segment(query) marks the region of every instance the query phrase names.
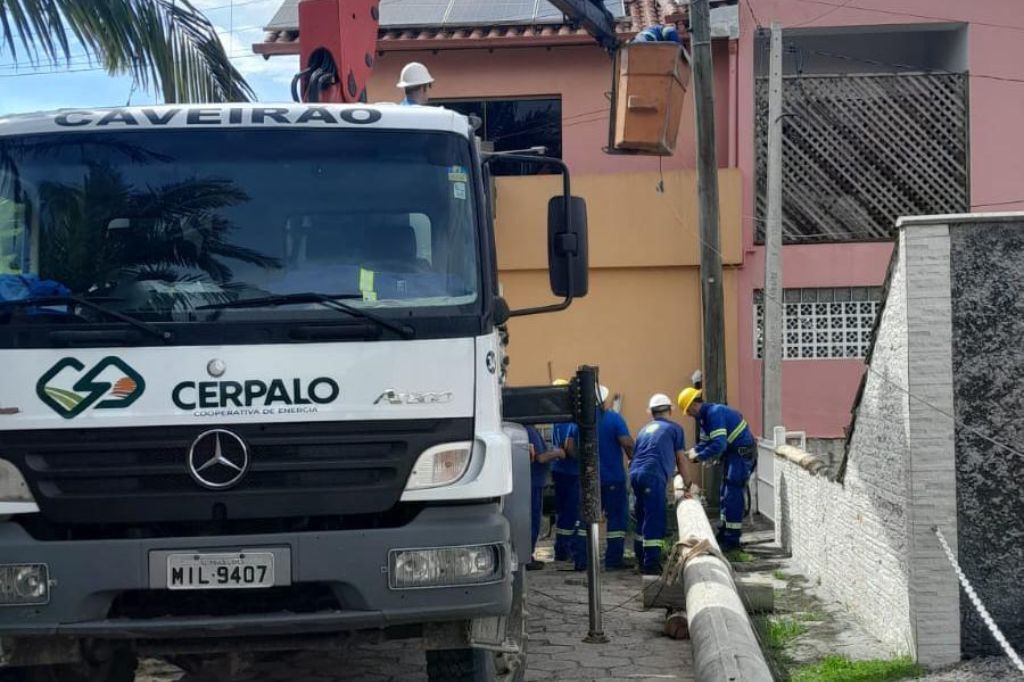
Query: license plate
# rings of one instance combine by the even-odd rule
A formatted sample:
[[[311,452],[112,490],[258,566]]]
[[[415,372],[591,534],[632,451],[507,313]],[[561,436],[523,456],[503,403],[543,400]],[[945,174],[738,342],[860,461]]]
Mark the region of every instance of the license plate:
[[[237,553],[194,553],[168,554],[167,559],[167,588],[173,590],[269,588],[275,584],[275,571],[274,554],[270,552],[239,552]]]

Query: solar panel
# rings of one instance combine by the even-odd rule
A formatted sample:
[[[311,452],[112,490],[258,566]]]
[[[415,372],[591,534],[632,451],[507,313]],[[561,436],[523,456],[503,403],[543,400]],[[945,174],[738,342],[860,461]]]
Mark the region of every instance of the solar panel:
[[[382,27],[465,27],[479,25],[562,23],[564,15],[546,0],[381,0],[380,10]],[[284,0],[282,5],[266,27],[269,30],[298,30],[298,0]],[[624,0],[604,0],[605,6],[614,17],[621,18],[626,16]]]
[[[439,26],[443,24],[451,0],[381,0],[380,9],[380,22],[382,27],[390,27]]]
[[[298,30],[298,0],[285,0],[281,6],[266,26],[267,30]]]

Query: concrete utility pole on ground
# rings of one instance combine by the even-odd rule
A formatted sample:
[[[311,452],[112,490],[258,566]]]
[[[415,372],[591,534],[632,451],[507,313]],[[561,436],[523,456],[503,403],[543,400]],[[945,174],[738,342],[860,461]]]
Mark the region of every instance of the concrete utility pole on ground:
[[[701,252],[700,268],[704,335],[703,346],[704,397],[709,402],[727,402],[722,271],[719,231],[719,198],[714,109],[712,54],[709,0],[693,0],[690,4],[690,17],[692,76],[695,106],[698,194]],[[720,467],[705,467],[701,487],[712,494],[719,488]],[[708,497],[712,507],[717,507],[717,497],[713,494]]]
[[[767,212],[765,224],[765,266],[763,296],[763,310],[762,438],[772,434],[775,427],[782,425],[782,371],[784,327],[782,267],[782,128],[783,124],[782,31],[780,24],[773,22],[771,27],[768,99],[768,151],[766,168],[767,176]]]

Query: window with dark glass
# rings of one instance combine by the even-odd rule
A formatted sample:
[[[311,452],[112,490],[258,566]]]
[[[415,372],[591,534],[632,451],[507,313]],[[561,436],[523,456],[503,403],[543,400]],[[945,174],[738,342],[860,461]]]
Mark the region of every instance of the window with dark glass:
[[[434,102],[468,116],[477,116],[483,123],[477,133],[493,152],[523,150],[538,146],[546,147],[546,156],[562,158],[562,119],[561,102],[559,98],[504,99],[468,100]],[[492,174],[497,175],[528,175],[554,173],[556,169],[505,161],[492,163]]]

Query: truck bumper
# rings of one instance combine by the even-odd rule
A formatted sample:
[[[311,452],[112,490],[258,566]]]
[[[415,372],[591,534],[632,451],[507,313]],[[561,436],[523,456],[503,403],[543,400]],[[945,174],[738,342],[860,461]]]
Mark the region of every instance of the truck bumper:
[[[43,606],[0,606],[0,637],[61,636],[115,639],[142,639],[251,636],[383,629],[390,626],[472,619],[506,614],[511,604],[509,525],[496,503],[446,507],[425,507],[413,521],[399,528],[258,535],[50,542],[35,541],[16,523],[0,523],[0,563],[46,563],[52,583],[49,603]],[[249,607],[237,613],[179,613],[157,617],[134,617],[110,612],[118,597],[132,591],[139,600],[168,598],[168,591],[151,588],[149,553],[170,550],[203,551],[255,549],[260,548],[289,548],[292,587],[314,584],[327,587],[337,603],[325,609],[276,609],[266,612]],[[391,590],[388,580],[388,551],[395,549],[455,546],[498,543],[505,548],[502,579],[489,584],[422,589]],[[252,597],[258,604],[260,590],[217,590],[217,594],[233,593],[240,600]]]

